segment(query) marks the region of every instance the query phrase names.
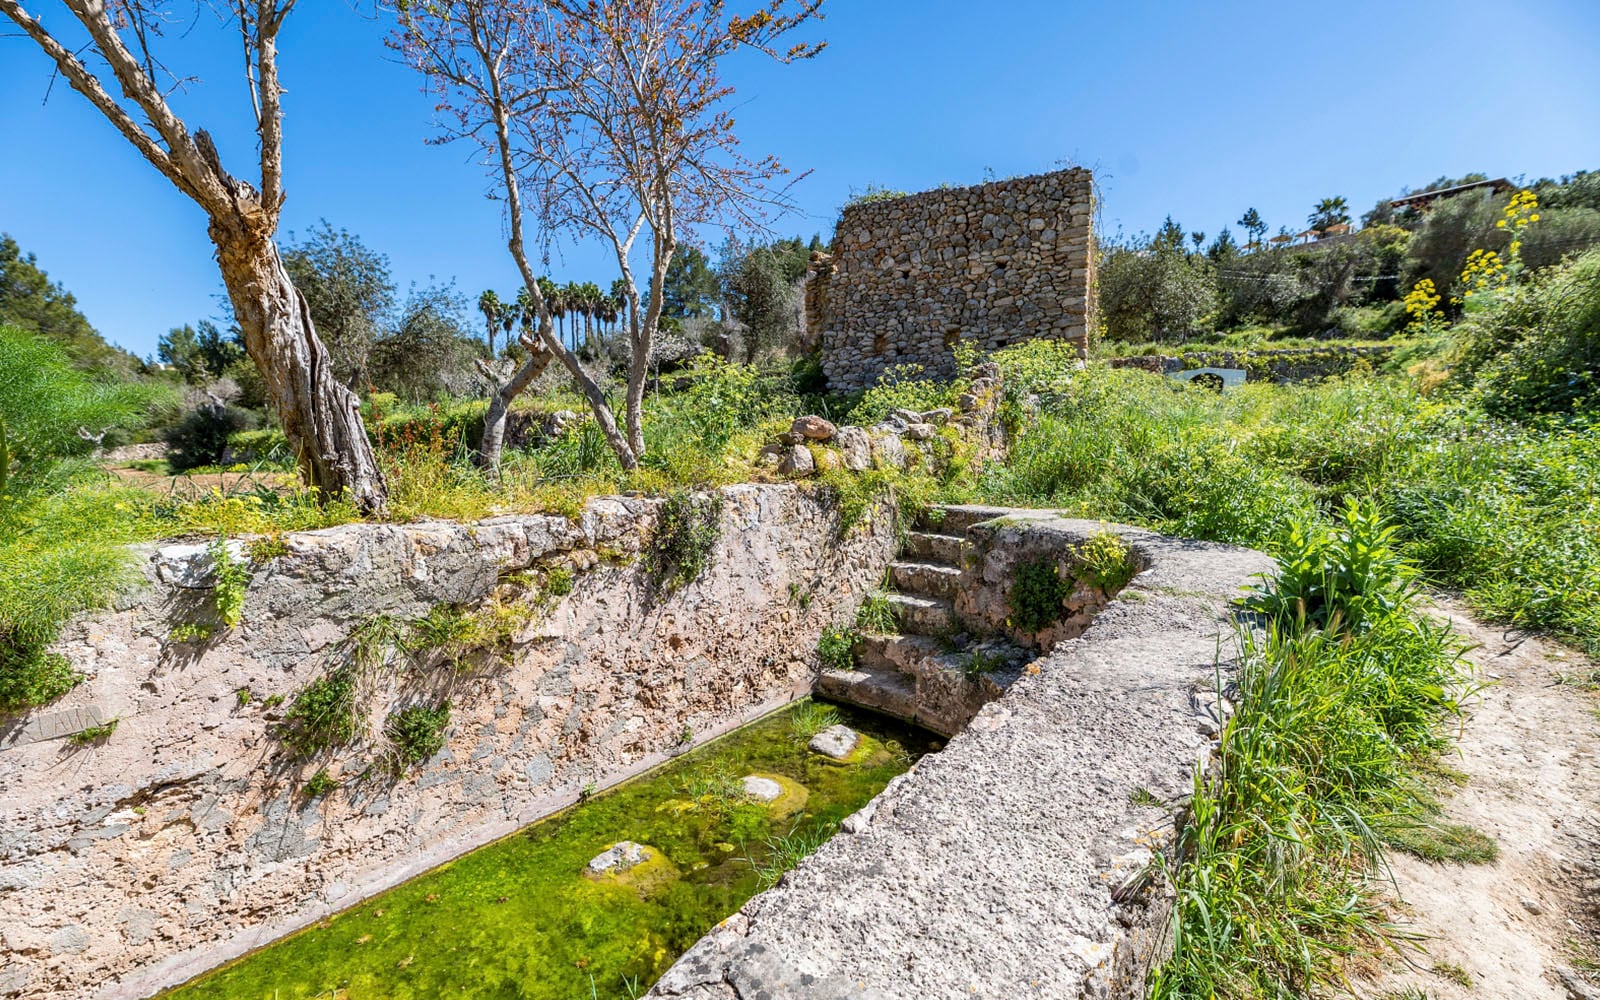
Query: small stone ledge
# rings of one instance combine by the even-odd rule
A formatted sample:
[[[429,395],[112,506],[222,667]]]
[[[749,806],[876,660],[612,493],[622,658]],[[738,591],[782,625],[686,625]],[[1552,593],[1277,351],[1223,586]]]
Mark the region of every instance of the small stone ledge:
[[[1151,852],[1173,836],[1174,808],[1134,805],[1140,788],[1169,803],[1181,800],[1210,741],[1193,695],[1197,683],[1214,677],[1214,664],[1231,631],[1229,603],[1273,562],[1252,550],[1165,537],[1132,528],[997,509],[969,515],[1003,517],[972,529],[1016,531],[1032,544],[1053,536],[1066,546],[1108,529],[1120,533],[1144,568],[1080,637],[1062,641],[947,746],[898,779],[813,856],[695,945],[656,985],[649,997],[705,1000],[802,995],[815,1000],[968,996],[1127,998],[1142,996],[1145,971],[1161,957],[1170,900],[1161,888],[1139,888]]]

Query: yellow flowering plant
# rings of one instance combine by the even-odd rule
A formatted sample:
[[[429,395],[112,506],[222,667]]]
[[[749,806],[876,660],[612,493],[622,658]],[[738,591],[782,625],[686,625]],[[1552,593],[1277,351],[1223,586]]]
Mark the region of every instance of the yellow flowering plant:
[[[1469,310],[1493,300],[1502,290],[1514,286],[1525,267],[1520,256],[1527,230],[1540,220],[1537,196],[1530,189],[1523,189],[1513,194],[1496,225],[1498,229],[1506,231],[1510,237],[1504,257],[1493,250],[1479,249],[1469,255],[1458,282],[1462,294],[1453,300]]]
[[[1428,335],[1436,332],[1443,326],[1444,320],[1438,309],[1442,297],[1437,291],[1433,279],[1423,278],[1416,282],[1411,291],[1406,294],[1403,301],[1405,311],[1410,318],[1406,332],[1413,335]]]

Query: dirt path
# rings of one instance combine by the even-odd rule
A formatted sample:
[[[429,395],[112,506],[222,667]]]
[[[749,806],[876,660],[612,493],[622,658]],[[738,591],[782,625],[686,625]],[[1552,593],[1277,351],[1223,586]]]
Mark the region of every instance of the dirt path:
[[[1426,955],[1412,955],[1413,967],[1397,959],[1375,981],[1357,984],[1360,996],[1440,1000],[1503,998],[1507,1000],[1600,1000],[1600,973],[1585,980],[1584,957],[1600,960],[1600,716],[1600,696],[1558,679],[1563,675],[1585,674],[1595,666],[1577,653],[1553,643],[1477,623],[1458,606],[1444,602],[1439,609],[1476,648],[1468,654],[1489,686],[1469,708],[1457,758],[1445,761],[1468,775],[1468,782],[1446,801],[1446,817],[1492,835],[1501,847],[1498,861],[1485,865],[1432,864],[1395,852],[1391,861],[1401,900],[1395,914],[1402,927],[1425,936]]]

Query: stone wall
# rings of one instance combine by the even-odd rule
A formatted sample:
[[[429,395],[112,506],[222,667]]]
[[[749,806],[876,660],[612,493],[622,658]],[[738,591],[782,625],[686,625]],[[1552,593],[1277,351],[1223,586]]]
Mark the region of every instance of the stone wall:
[[[1154,850],[1170,852],[1197,763],[1206,759],[1228,707],[1217,691],[1218,668],[1227,682],[1237,653],[1233,600],[1274,563],[1260,552],[1162,536],[1134,528],[1058,518],[1048,511],[952,510],[1004,516],[968,527],[968,537],[986,553],[1012,560],[1067,553],[1105,529],[1119,533],[1143,570],[1077,637],[1059,641],[937,754],[929,754],[841,827],[843,831],[692,947],[646,995],[653,1000],[732,1000],[755,997],[898,1000],[959,997],[1136,1000],[1145,996],[1147,973],[1168,946],[1172,889],[1150,870]]]
[[[172,641],[173,630],[210,607],[215,579],[206,545],[169,545],[148,550],[145,586],[119,609],[73,624],[59,647],[89,679],[64,699],[0,727],[0,997],[144,997],[537,819],[807,692],[814,682],[816,637],[880,580],[897,544],[889,511],[881,508],[841,541],[833,508],[814,492],[786,484],[724,488],[723,529],[709,573],[673,594],[658,594],[639,556],[652,532],[660,500],[598,498],[576,518],[511,515],[474,524],[354,525],[284,536],[282,546],[257,547],[241,625],[200,646]],[[352,656],[349,636],[373,614],[413,622],[442,605],[495,610],[513,623],[503,645],[458,655],[433,654],[373,672],[361,691],[367,734],[350,748],[308,761],[292,761],[276,734],[296,692]],[[449,700],[451,717],[444,750],[397,778],[383,766],[383,720],[394,706]],[[117,726],[105,741],[78,748],[66,736],[115,718]],[[324,767],[339,788],[308,797],[305,782]],[[574,573],[570,595],[549,582]]]
[[[1094,323],[1093,178],[1089,170],[1072,170],[854,204],[843,209],[829,257],[812,261],[806,297],[808,321],[821,326],[824,368],[833,387],[847,389],[869,387],[886,368],[914,363],[947,379],[957,373],[951,346],[963,338],[988,351],[1040,335],[1075,340],[1086,357],[1087,335]]]
[[[1108,366],[1114,368],[1135,368],[1159,374],[1168,374],[1208,367],[1241,369],[1247,372],[1247,381],[1268,381],[1282,383],[1309,381],[1348,373],[1359,365],[1379,366],[1386,363],[1394,354],[1394,347],[1387,345],[1352,346],[1335,345],[1326,347],[1302,348],[1272,348],[1252,350],[1201,350],[1172,356],[1144,355],[1109,359]]]

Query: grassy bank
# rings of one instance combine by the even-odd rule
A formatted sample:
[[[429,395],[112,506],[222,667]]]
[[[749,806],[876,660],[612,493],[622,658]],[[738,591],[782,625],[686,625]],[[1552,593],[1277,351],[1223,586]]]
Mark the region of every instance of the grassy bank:
[[[1043,347],[1001,353],[1012,380],[1013,418],[1027,426],[1006,464],[988,470],[978,492],[988,502],[1061,508],[1077,515],[1138,523],[1172,534],[1281,550],[1293,525],[1323,521],[1349,498],[1370,500],[1398,530],[1398,543],[1429,583],[1462,591],[1473,606],[1492,620],[1551,632],[1600,652],[1600,440],[1582,422],[1526,421],[1490,417],[1466,394],[1424,396],[1406,375],[1360,374],[1308,385],[1251,384],[1222,395],[1135,370],[1067,372]]]

